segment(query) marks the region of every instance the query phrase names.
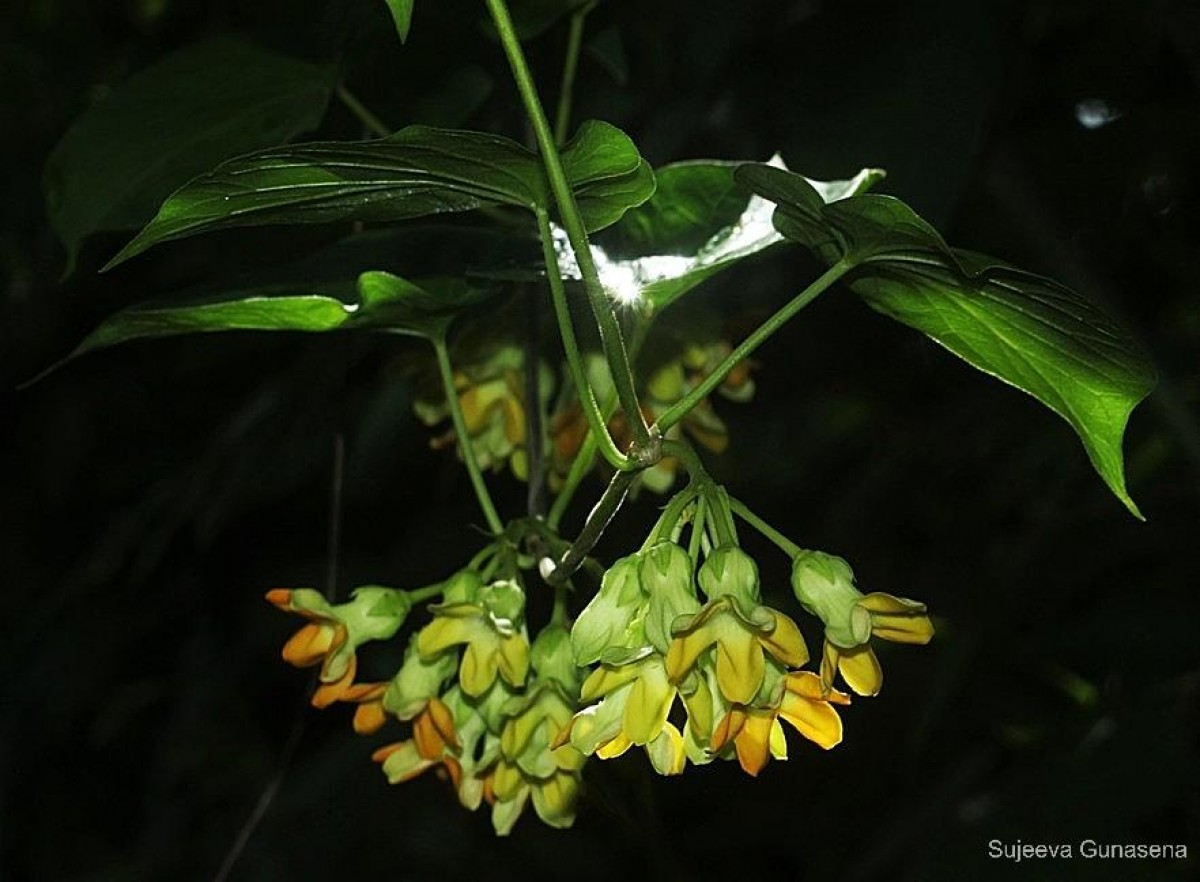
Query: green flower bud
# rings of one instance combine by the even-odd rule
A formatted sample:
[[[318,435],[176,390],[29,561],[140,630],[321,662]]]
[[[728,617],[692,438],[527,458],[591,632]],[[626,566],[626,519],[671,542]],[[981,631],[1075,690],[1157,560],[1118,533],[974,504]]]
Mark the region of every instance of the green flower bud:
[[[649,598],[645,624],[646,635],[652,645],[661,653],[666,653],[672,640],[672,625],[678,617],[699,611],[700,604],[695,595],[692,580],[693,563],[685,550],[673,542],[660,542],[643,554],[639,569],[641,585]]]
[[[867,643],[871,635],[871,614],[858,603],[863,597],[854,584],[854,574],[848,563],[842,558],[817,551],[801,551],[793,561],[792,586],[796,597],[805,609],[823,621],[827,640],[837,647],[850,649]]]
[[[515,626],[521,622],[525,601],[524,591],[517,582],[509,580],[492,582],[480,592],[480,602],[493,618],[500,622],[510,623]]]
[[[483,587],[483,582],[479,574],[471,570],[462,570],[452,576],[443,583],[443,602],[447,604],[460,603],[472,603],[476,602]]]
[[[428,700],[439,695],[442,686],[454,673],[458,665],[458,659],[452,654],[445,654],[426,660],[418,652],[415,639],[409,643],[402,666],[390,682],[382,698],[384,709],[404,720],[411,719],[423,709]]]
[[[531,651],[531,662],[533,670],[540,679],[555,681],[571,695],[577,695],[581,680],[580,671],[575,662],[570,634],[563,626],[552,624],[543,629],[532,644]]]
[[[759,577],[757,567],[753,559],[737,546],[726,545],[718,548],[708,555],[698,573],[698,581],[701,588],[711,601],[722,595],[729,595],[746,614],[759,605],[760,598]]]
[[[628,645],[631,627],[645,601],[639,574],[640,557],[635,555],[620,559],[605,572],[600,588],[576,620],[570,634],[576,663],[585,665],[597,662],[608,648]]]

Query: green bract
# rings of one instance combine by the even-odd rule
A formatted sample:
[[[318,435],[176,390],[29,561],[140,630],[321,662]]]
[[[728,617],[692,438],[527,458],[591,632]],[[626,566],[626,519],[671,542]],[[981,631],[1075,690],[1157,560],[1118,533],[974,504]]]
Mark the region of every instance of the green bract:
[[[620,559],[605,572],[599,589],[577,618],[571,630],[571,639],[575,660],[581,666],[599,661],[607,648],[632,645],[635,636],[632,630],[635,620],[641,612],[645,601],[639,574],[640,557],[635,555]]]
[[[682,616],[695,612],[700,606],[693,587],[693,563],[684,549],[673,542],[659,542],[644,553],[638,570],[642,587],[648,598],[645,625],[646,637],[652,646],[661,653],[666,653],[672,639],[672,625]]]
[[[826,638],[842,648],[852,648],[866,643],[872,632],[869,612],[857,604],[864,595],[855,587],[853,573],[848,563],[842,558],[817,551],[803,551],[793,559],[792,584],[795,595],[804,608],[824,622]]]
[[[752,558],[737,546],[722,546],[709,554],[700,568],[697,577],[700,587],[710,600],[723,596],[729,596],[744,609],[749,610],[758,605],[760,598],[759,576],[757,566]]]

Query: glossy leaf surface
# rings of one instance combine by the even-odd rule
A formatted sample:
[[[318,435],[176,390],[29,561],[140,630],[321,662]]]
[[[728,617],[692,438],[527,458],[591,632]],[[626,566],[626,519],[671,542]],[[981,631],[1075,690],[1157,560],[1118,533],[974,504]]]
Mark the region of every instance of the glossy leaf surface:
[[[216,230],[249,225],[326,223],[336,221],[392,221],[498,205],[510,205],[529,209],[550,204],[549,190],[538,156],[512,140],[477,132],[410,126],[385,139],[362,142],[321,142],[259,152],[232,160],[183,186],[165,202],[155,219],[109,263],[110,268],[158,243]],[[648,199],[655,184],[631,140],[618,129],[598,121],[584,123],[563,152],[563,161],[582,213],[594,230],[619,218],[628,208]]]
[[[844,259],[855,267],[847,278],[850,286],[874,309],[923,333],[980,370],[1027,392],[1064,418],[1077,432],[1096,471],[1135,516],[1142,517],[1126,489],[1122,450],[1123,434],[1133,408],[1151,392],[1157,380],[1152,365],[1127,333],[1086,298],[1053,281],[981,255],[950,248],[936,231],[901,201],[886,196],[864,195],[825,205],[816,191],[801,178],[766,166],[746,166],[737,177],[761,195],[778,203],[774,222],[783,235],[810,248],[830,264]]]
[[[262,331],[323,332],[352,329],[382,331],[431,338],[438,337],[461,311],[481,302],[487,293],[458,280],[430,280],[417,284],[385,271],[364,272],[355,283],[323,283],[301,292],[297,285],[243,290],[198,299],[154,302],[134,306],[114,314],[92,333],[60,364],[83,354],[133,340],[239,330]]]
[[[781,241],[781,237],[770,221],[774,206],[735,181],[734,171],[743,163],[722,161],[691,161],[669,165],[655,171],[656,189],[652,198],[627,212],[622,219],[598,239],[597,263],[610,284],[628,288],[657,309],[664,308],[706,280]],[[883,176],[879,170],[864,170],[849,181],[813,182],[830,200],[863,191]]]

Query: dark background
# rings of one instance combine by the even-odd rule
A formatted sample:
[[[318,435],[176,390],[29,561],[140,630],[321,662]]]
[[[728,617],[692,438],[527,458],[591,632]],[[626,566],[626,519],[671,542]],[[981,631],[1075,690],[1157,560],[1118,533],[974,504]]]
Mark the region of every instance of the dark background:
[[[441,578],[479,547],[470,488],[452,457],[430,451],[396,367],[407,343],[237,335],[130,345],[71,365],[22,393],[13,388],[72,348],[109,310],[159,293],[176,260],[190,273],[299,256],[325,233],[284,231],[202,240],[98,277],[123,236],[94,237],[73,276],[59,283],[66,257],[47,226],[39,179],[45,156],[91,99],[172,50],[212,34],[235,30],[309,59],[341,57],[349,84],[395,126],[436,114],[420,97],[469,64],[495,85],[469,125],[523,136],[499,51],[479,27],[481,3],[420,1],[408,48],[397,47],[382,1],[45,0],[5,5],[0,119],[2,318],[0,601],[0,876],[10,880],[213,879],[267,788],[275,795],[229,879],[750,878],[853,880],[1195,879],[1200,837],[1199,735],[1200,305],[1200,9],[1187,0],[1080,2],[607,2],[591,17],[591,33],[620,30],[628,75],[585,54],[577,110],[623,126],[654,164],[695,156],[761,159],[780,149],[792,167],[815,177],[844,177],[866,164],[890,169],[883,190],[908,200],[956,244],[995,254],[1083,289],[1131,327],[1161,369],[1161,386],[1132,418],[1126,449],[1131,491],[1150,520],[1139,524],[1108,494],[1067,425],[1030,399],[975,372],[923,338],[867,310],[844,290],[826,296],[761,351],[756,399],[724,410],[734,441],[713,471],[798,542],[850,558],[864,587],[927,600],[940,630],[928,648],[884,647],[885,690],[845,711],[846,743],[827,755],[794,738],[791,757],[752,781],[725,763],[658,780],[641,753],[586,768],[587,790],[574,831],[559,834],[525,817],[509,840],[493,839],[486,812],[468,815],[433,777],[389,788],[368,758],[371,745],[351,734],[346,712],[306,709],[307,677],[279,661],[278,647],[296,625],[261,600],[270,586],[325,585],[330,564],[331,478],[344,451],[336,590],[372,581],[415,587]],[[1188,843],[1189,862],[1011,863],[987,859],[987,841],[1078,842]],[[733,314],[784,301],[814,269],[788,253],[739,269],[696,296]],[[624,511],[600,550],[610,559],[643,536],[657,501],[646,496]],[[529,44],[542,81],[556,82],[563,25]],[[761,550],[768,599],[787,609],[786,560]],[[356,137],[354,119],[334,103],[323,133]],[[524,489],[503,477],[496,488],[505,511],[519,510]],[[1098,101],[1117,118],[1095,129],[1081,125]],[[599,485],[591,484],[567,524],[573,529]]]

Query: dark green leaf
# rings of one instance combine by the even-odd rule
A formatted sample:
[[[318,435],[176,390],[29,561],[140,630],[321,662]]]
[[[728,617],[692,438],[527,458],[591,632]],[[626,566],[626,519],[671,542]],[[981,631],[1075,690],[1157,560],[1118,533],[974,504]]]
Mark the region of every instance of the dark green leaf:
[[[1142,517],[1126,489],[1122,451],[1123,434],[1133,408],[1152,391],[1157,381],[1152,366],[1125,331],[1084,298],[1053,281],[956,250],[960,264],[981,266],[977,275],[943,261],[884,263],[850,283],[872,308],[927,335],[975,367],[1029,393],[1065,419],[1076,430],[1095,469],[1110,488],[1135,516]]]
[[[67,247],[72,266],[82,241],[94,232],[137,228],[147,221],[166,195],[189,179],[224,160],[249,151],[278,145],[319,124],[336,77],[332,68],[316,66],[274,53],[239,38],[222,37],[181,51],[131,78],[81,116],[47,159],[45,185],[51,222]]]
[[[650,165],[642,159],[631,173],[595,180],[579,187],[576,192],[577,207],[585,225],[589,232],[599,231],[620,220],[630,207],[644,203],[655,191],[656,185],[655,175]]]
[[[337,221],[391,221],[502,204],[531,209],[549,204],[548,187],[538,156],[512,140],[484,133],[411,126],[386,139],[363,142],[323,142],[259,152],[227,162],[182,187],[165,202],[155,219],[108,264],[112,267],[158,243],[205,232],[247,225],[323,223]],[[583,214],[597,225],[608,223],[649,196],[653,190],[653,178],[647,180],[636,147],[621,131],[603,122],[586,122],[564,150],[563,161]]]
[[[415,0],[385,0],[393,19],[397,32],[402,43],[407,41],[411,25],[411,21]]]
[[[980,255],[950,249],[934,229],[898,199],[866,194],[823,206],[815,190],[797,177],[761,165],[740,170],[737,178],[778,205],[774,221],[782,234],[809,247],[830,264],[844,259],[854,266],[848,283],[875,310],[920,331],[978,369],[1023,390],[1063,417],[1076,430],[1094,467],[1113,492],[1135,516],[1142,517],[1125,486],[1122,446],[1124,431],[1132,410],[1155,387],[1155,370],[1127,333],[1088,300],[1052,281]]]
[[[80,355],[133,340],[238,330],[308,332],[324,332],[352,329],[382,331],[431,338],[441,334],[459,312],[484,300],[486,293],[460,280],[437,279],[414,283],[384,271],[363,272],[356,283],[329,282],[310,285],[306,291],[293,284],[234,291],[198,299],[153,302],[130,307],[109,317],[68,356],[52,369]]]

